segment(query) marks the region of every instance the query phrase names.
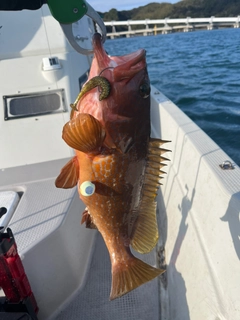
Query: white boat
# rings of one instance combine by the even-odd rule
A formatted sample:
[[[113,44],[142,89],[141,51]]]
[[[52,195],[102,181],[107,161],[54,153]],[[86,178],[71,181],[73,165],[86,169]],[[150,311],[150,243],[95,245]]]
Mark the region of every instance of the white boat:
[[[100,319],[203,320],[238,320],[240,316],[240,274],[239,270],[240,248],[240,169],[216,144],[175,105],[156,88],[152,87],[151,102],[152,136],[173,141],[167,146],[173,151],[167,155],[171,160],[166,168],[167,173],[157,198],[160,238],[156,249],[141,258],[153,265],[166,266],[166,272],[160,277],[113,301],[108,300],[110,290],[111,274],[108,252],[99,233],[79,225],[84,207],[75,188],[66,190],[56,188],[54,182],[62,167],[74,153],[61,138],[62,127],[69,119],[69,106],[75,99],[90,67],[91,57],[83,56],[74,51],[67,42],[58,23],[50,15],[48,8],[45,4],[39,11],[0,12],[0,188],[0,225],[13,231],[23,265],[39,308],[38,319]],[[94,28],[90,18],[85,18],[73,25],[74,33],[84,47],[89,48]]]

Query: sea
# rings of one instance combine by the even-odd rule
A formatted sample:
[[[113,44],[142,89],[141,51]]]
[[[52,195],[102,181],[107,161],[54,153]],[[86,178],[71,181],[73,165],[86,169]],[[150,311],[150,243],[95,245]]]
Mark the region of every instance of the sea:
[[[149,76],[152,84],[172,101],[183,111],[204,131],[227,153],[234,163],[240,166],[240,29],[220,29],[216,30],[207,30],[182,33],[176,33],[152,36],[141,36],[129,38],[119,38],[106,41],[105,48],[110,55],[123,55],[134,51],[140,48],[144,48],[147,53],[147,60]]]

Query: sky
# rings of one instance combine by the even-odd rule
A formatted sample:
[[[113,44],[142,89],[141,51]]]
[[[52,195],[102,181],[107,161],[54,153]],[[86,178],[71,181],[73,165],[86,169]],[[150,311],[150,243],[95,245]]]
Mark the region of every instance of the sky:
[[[113,8],[117,9],[119,11],[124,10],[128,10],[139,7],[139,6],[143,6],[149,3],[155,2],[159,2],[159,3],[163,2],[174,3],[181,1],[179,0],[162,0],[164,1],[148,0],[103,0],[87,0],[87,1],[96,11],[105,12],[106,12]]]

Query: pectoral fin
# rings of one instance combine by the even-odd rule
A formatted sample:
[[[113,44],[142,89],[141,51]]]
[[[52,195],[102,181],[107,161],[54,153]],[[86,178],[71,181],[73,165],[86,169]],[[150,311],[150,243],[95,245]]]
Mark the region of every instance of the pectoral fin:
[[[56,178],[55,183],[56,187],[65,189],[72,188],[76,185],[79,179],[79,165],[77,157],[76,156],[68,162],[62,169],[58,177]]]
[[[104,129],[100,122],[89,114],[81,113],[77,115],[77,116],[66,123],[63,129],[62,138],[68,145],[76,150],[86,153],[90,153],[96,150],[101,147],[105,138],[106,134]]]

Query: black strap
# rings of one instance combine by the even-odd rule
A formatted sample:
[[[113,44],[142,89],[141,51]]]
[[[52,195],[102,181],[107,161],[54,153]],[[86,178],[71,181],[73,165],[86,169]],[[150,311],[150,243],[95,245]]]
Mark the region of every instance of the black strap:
[[[0,0],[0,10],[9,11],[16,11],[25,9],[32,10],[36,10],[40,8],[41,8],[42,5],[48,1],[46,0]]]

